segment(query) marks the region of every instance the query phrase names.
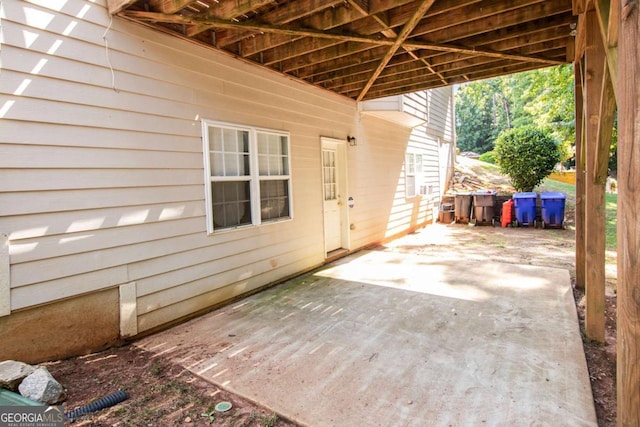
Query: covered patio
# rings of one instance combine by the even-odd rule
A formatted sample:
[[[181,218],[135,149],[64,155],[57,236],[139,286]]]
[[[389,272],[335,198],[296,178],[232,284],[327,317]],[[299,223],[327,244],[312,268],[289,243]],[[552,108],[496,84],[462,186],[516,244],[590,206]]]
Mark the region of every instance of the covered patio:
[[[141,348],[178,364],[213,383],[261,404],[303,425],[324,426],[383,425],[421,426],[426,425],[557,425],[597,425],[568,270],[560,268],[495,261],[481,251],[482,246],[463,247],[463,239],[474,233],[465,226],[435,225],[389,244],[360,252],[181,325],[136,342]],[[543,236],[571,231],[525,230]],[[555,256],[561,266],[572,254],[557,252]],[[460,258],[465,249],[476,256]],[[546,263],[545,258],[533,259],[534,264]]]
[[[619,194],[618,225],[618,374],[618,425],[640,425],[640,371],[637,359],[640,355],[638,261],[640,236],[637,218],[640,202],[636,188],[639,180],[638,148],[640,127],[640,55],[638,42],[640,33],[640,8],[636,0],[487,1],[349,1],[299,2],[275,1],[109,0],[110,12],[234,56],[359,101],[469,81],[562,63],[573,63],[576,74],[576,161],[578,172],[576,226],[576,286],[586,290],[586,335],[592,340],[603,341],[605,328],[604,305],[604,193],[609,148],[616,109],[618,114]]]

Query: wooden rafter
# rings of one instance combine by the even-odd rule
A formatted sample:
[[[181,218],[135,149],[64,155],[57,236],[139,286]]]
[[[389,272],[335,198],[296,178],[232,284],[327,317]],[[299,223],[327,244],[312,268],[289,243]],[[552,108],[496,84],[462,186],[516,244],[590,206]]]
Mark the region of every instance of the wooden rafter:
[[[377,37],[325,31],[279,25],[274,25],[238,22],[213,18],[205,18],[149,12],[133,11],[121,12],[122,16],[144,21],[176,24],[195,25],[205,23],[219,28],[240,29],[250,30],[258,32],[266,32],[301,38],[333,39],[337,42],[355,42],[391,46],[389,51],[394,50],[394,54],[400,46],[410,50],[419,49],[427,49],[445,52],[453,52],[474,55],[481,55],[498,58],[540,63],[550,65],[558,65],[564,63],[564,61],[538,57],[499,52],[486,49],[466,48],[468,47],[435,43],[408,41],[399,37],[394,40],[384,39]],[[297,53],[302,54],[309,51]]]
[[[419,88],[428,88],[497,75],[508,70],[523,70],[561,64],[573,60],[576,45],[570,34],[576,18],[572,16],[572,0],[450,0],[446,2],[417,0],[106,0],[118,8],[120,16],[225,52],[357,100]],[[428,4],[421,16],[415,13]]]
[[[364,87],[357,99],[357,101],[361,101],[384,69],[389,61],[395,54],[402,44],[409,36],[429,8],[431,7],[435,0],[424,0],[416,10],[414,14],[406,23],[396,39],[382,59],[379,65]]]

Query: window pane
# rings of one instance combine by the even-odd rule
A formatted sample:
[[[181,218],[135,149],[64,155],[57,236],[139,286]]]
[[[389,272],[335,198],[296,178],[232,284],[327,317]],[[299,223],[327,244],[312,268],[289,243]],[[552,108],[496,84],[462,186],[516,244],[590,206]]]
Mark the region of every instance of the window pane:
[[[249,131],[220,128],[218,127],[209,127],[209,139],[211,174],[213,176],[246,176],[250,175],[249,160]]]
[[[278,156],[270,156],[269,161],[269,175],[282,175],[283,173],[282,162],[282,158]]]
[[[413,176],[408,176],[406,180],[406,195],[409,196],[415,196],[416,194],[416,188],[415,177]]]
[[[413,154],[407,154],[406,157],[406,173],[409,174],[414,174],[415,172],[415,159]]]
[[[261,219],[265,221],[282,218],[289,218],[289,205],[288,180],[269,180],[269,181],[260,181],[260,188],[261,198],[260,203],[261,215]]]
[[[277,176],[289,174],[288,161],[288,137],[279,135],[274,135],[263,133],[258,133],[258,152],[259,174],[262,176]]]
[[[245,153],[249,153],[249,132],[245,131],[238,131],[239,135],[239,151]]]
[[[237,131],[230,129],[224,129],[223,131],[224,151],[228,153],[238,152]]]
[[[209,147],[211,151],[222,151],[222,129],[214,127],[209,127]]]
[[[214,229],[232,228],[237,226],[250,224],[252,223],[250,201],[250,186],[248,181],[240,182],[214,182],[212,186],[213,216]]]
[[[258,149],[258,153],[261,154],[268,154],[268,135],[263,133],[258,133],[257,135]]]
[[[288,157],[289,154],[288,149],[288,137],[284,136],[280,136],[280,143],[281,149],[280,154],[284,155],[284,156]]]
[[[211,176],[224,176],[224,163],[222,155],[219,153],[211,152],[210,156]]]

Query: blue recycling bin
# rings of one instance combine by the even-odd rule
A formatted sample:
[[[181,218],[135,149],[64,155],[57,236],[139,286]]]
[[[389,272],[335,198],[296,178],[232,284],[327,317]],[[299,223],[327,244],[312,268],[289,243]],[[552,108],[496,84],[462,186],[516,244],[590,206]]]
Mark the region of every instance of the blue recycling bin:
[[[563,227],[565,208],[566,194],[559,192],[544,192],[540,194],[541,204],[542,227],[552,227],[561,228]]]
[[[516,225],[535,225],[537,210],[537,193],[533,192],[522,192],[520,193],[515,193],[513,196],[515,215]]]

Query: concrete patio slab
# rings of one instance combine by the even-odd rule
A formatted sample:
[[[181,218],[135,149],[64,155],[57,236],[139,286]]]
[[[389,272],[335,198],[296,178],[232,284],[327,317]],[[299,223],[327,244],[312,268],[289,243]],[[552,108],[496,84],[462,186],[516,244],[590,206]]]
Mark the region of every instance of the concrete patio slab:
[[[360,252],[320,269],[138,342],[138,346],[174,361],[213,383],[257,402],[300,423],[312,426],[559,426],[596,426],[596,418],[568,271],[560,269],[481,261],[464,262],[422,255],[373,250]]]

